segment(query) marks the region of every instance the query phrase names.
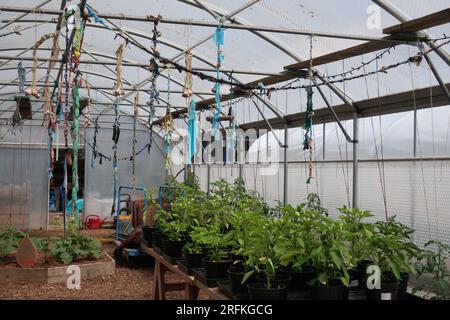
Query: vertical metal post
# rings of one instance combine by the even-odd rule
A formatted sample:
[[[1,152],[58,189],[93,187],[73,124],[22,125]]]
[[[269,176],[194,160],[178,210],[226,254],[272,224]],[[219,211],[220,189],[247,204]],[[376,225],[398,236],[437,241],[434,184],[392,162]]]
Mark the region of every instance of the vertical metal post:
[[[413,131],[414,129],[413,136],[413,157],[415,158],[417,155],[417,109],[415,109],[414,112],[414,117],[413,122],[414,120],[413,127]]]
[[[239,178],[242,179],[243,179],[243,165],[241,162],[239,165]]]
[[[323,146],[322,148],[323,152],[322,156],[322,160],[325,160],[325,153],[326,137],[326,124],[324,121],[323,126]]]
[[[283,204],[287,206],[288,200],[288,157],[287,153],[288,143],[288,127],[287,122],[284,126],[284,146],[283,144],[284,152],[284,175],[283,200]]]
[[[357,209],[358,205],[358,142],[359,137],[358,132],[358,123],[359,121],[357,113],[354,113],[353,122],[353,177],[353,188],[352,207]]]
[[[207,193],[209,196],[210,192],[210,184],[211,168],[211,164],[209,163],[207,163]]]

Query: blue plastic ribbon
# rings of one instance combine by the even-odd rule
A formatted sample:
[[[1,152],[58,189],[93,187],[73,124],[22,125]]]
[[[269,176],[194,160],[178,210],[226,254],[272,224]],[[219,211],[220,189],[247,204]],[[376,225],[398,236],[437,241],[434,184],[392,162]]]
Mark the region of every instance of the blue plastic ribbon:
[[[218,24],[214,35],[214,41],[217,47],[224,44],[224,32],[222,27],[219,22]]]
[[[196,146],[197,133],[196,118],[196,104],[194,100],[191,100],[188,111],[188,155],[187,164],[191,164],[191,160],[194,155],[195,157],[196,151],[197,153]]]
[[[111,31],[112,31],[112,28],[106,24],[104,20],[97,15],[94,11],[89,5],[85,4],[85,7],[88,11],[88,17],[92,17],[96,23],[99,23],[103,25],[108,29]]]

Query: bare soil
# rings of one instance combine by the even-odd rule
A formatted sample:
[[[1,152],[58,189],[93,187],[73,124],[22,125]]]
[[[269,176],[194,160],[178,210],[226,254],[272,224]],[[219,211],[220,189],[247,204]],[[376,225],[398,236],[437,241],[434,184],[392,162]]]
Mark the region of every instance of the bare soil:
[[[143,266],[131,268],[125,265],[116,263],[116,273],[112,276],[104,276],[94,279],[81,281],[81,289],[67,289],[66,284],[45,284],[47,285],[26,283],[14,284],[0,284],[0,300],[99,300],[147,300],[152,299],[151,295],[153,284],[153,267],[147,266]],[[86,236],[103,239],[113,234],[115,230],[109,229],[101,229],[97,230],[81,230],[80,233]],[[34,231],[30,232],[30,236],[35,237],[40,237],[57,236],[62,235],[60,226],[54,227],[46,231]],[[170,292],[166,293],[166,299],[184,299],[184,291],[178,292]],[[178,277],[170,273],[166,273],[166,282],[181,282]],[[112,244],[104,244],[102,250],[112,255],[114,247]],[[208,299],[207,295],[201,292],[198,299]]]

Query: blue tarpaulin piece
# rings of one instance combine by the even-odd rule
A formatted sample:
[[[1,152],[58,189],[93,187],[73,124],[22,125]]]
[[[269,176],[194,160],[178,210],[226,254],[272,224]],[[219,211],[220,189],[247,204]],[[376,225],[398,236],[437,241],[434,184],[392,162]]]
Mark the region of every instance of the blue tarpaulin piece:
[[[70,200],[67,202],[66,209],[66,214],[72,215],[72,200]],[[84,204],[84,200],[82,199],[78,199],[77,202],[77,209],[80,213],[82,211]]]

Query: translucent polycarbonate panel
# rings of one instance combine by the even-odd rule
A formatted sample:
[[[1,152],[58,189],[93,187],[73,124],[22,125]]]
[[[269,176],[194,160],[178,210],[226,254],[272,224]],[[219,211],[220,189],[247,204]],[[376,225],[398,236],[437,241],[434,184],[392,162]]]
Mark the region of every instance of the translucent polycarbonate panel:
[[[20,228],[33,229],[46,229],[48,221],[48,174],[46,165],[48,160],[48,152],[46,148],[41,146],[35,146],[29,147],[22,145],[5,145],[0,142],[0,161],[2,168],[0,175],[0,224],[4,224],[13,225]]]
[[[446,160],[440,161],[387,161],[381,164],[374,161],[364,161],[359,164],[359,207],[366,210],[370,210],[376,215],[371,221],[382,220],[390,216],[396,216],[399,221],[408,225],[415,229],[414,241],[423,246],[430,238],[450,243],[450,239],[446,231],[450,226],[450,221],[445,211],[449,207],[447,192],[450,182],[449,178],[450,161]],[[336,218],[339,213],[338,209],[344,205],[351,206],[352,200],[352,166],[342,162],[331,162],[314,164],[314,177],[310,185],[306,184],[307,174],[307,164],[298,162],[288,164],[288,202],[295,205],[305,201],[308,193],[318,193],[322,201],[322,205],[328,209],[330,216]],[[283,163],[275,175],[261,175],[262,166],[254,164],[245,164],[243,168],[243,178],[247,188],[254,190],[262,195],[269,205],[273,206],[283,201]],[[222,178],[232,182],[234,178],[225,168],[212,165],[211,172],[215,180]],[[201,180],[203,190],[207,189],[204,179],[207,170],[205,165],[198,165],[195,169]],[[381,183],[380,176],[384,178],[385,184]]]
[[[235,23],[330,33],[379,37],[384,36],[381,29],[398,23],[397,19],[380,8],[380,25],[369,25],[377,7],[373,1],[365,0],[322,1],[306,0],[289,0],[283,1],[261,0],[233,16]],[[225,57],[222,68],[230,70],[242,70],[275,73],[283,71],[285,66],[300,60],[315,57],[358,44],[364,41],[315,36],[310,47],[310,36],[225,29],[225,42],[221,49]],[[101,14],[106,13],[123,14],[123,19],[110,21],[127,32],[146,48],[150,48],[153,23],[130,21],[125,15],[144,16],[161,14],[163,18],[199,20],[216,24],[217,19],[192,0],[174,0],[146,2],[135,0],[124,3],[93,0],[88,3]],[[383,73],[336,84],[349,98],[358,101],[438,84],[424,60],[420,66],[406,64]],[[162,35],[158,44],[158,50],[162,56],[183,63],[183,51],[190,46],[202,43],[193,49],[195,67],[206,69],[205,73],[212,75],[217,60],[217,50],[211,38],[216,28],[162,23],[157,26]],[[20,35],[14,34],[3,37],[0,46],[1,54],[17,56],[26,48],[31,48],[41,35],[55,30],[54,15],[48,15],[35,11],[5,29],[31,27]],[[114,64],[116,48],[125,41],[97,23],[86,29],[81,60],[100,59]],[[111,91],[115,80],[114,65],[86,65],[82,63],[80,68],[93,87],[98,86],[107,90],[91,92],[98,101],[111,102],[115,98]],[[283,112],[288,114],[304,110],[306,102],[304,89],[273,93],[270,102]],[[448,0],[439,0],[425,3],[418,1],[390,1],[409,18],[416,18],[448,7]],[[373,62],[352,75],[373,71],[405,60],[419,52],[415,46],[398,45],[377,62]],[[374,58],[378,52],[368,54],[317,67],[322,73],[329,76],[349,71]],[[162,91],[169,89],[179,91],[170,95],[172,107],[185,106],[185,99],[181,97],[184,75],[173,69],[170,76],[174,81],[169,85],[164,77],[166,70],[157,82],[158,88]],[[217,1],[210,0],[200,2],[220,16],[229,14],[243,7],[249,0]],[[130,89],[136,84],[149,77],[149,72],[143,68],[124,66],[122,74],[125,88]],[[147,66],[150,54],[130,44],[124,52],[124,61]],[[240,124],[262,119],[252,102],[242,108],[238,103],[236,107],[236,117]],[[194,77],[193,84],[194,97],[197,101],[211,98],[213,83]],[[0,71],[0,81],[10,81],[18,77],[14,69],[18,61],[12,61],[2,66],[9,69]],[[450,81],[450,73],[444,71],[449,67],[435,54],[431,52],[430,56],[445,82]],[[39,1],[16,1],[4,0],[1,5],[33,8]],[[233,81],[247,83],[263,76],[238,74],[234,72]],[[38,56],[49,57],[51,41],[46,41],[38,52]],[[327,88],[322,88],[332,104],[342,104],[341,100]],[[429,30],[433,38],[441,37],[447,28],[443,25]],[[316,109],[326,107],[319,94],[315,91],[313,102]],[[4,21],[17,17],[20,13],[2,12],[0,18]],[[43,67],[37,71],[38,79],[45,78],[47,62],[39,62]],[[265,117],[275,117],[262,102],[257,102]],[[59,10],[60,2],[52,1],[43,8]],[[17,86],[0,87],[0,94],[8,91],[17,92]],[[60,48],[66,47],[64,37],[59,37]],[[161,92],[162,104],[168,99],[166,92]],[[24,61],[25,66],[29,73],[32,62]],[[50,78],[53,82],[58,70],[52,70]],[[229,86],[222,86],[222,93],[229,93]],[[141,87],[142,91],[148,91],[149,86],[147,82]],[[307,85],[309,80],[302,80],[296,84]],[[148,101],[148,94],[144,93],[141,101]],[[158,116],[164,115],[164,110],[158,110]],[[29,50],[23,57],[32,57]],[[127,101],[132,103],[134,96],[130,96]],[[450,46],[446,45],[443,49],[449,50]],[[228,75],[222,74],[223,78],[228,79]],[[333,81],[341,77],[327,79]],[[86,95],[84,88],[80,94]],[[28,73],[27,80],[32,78]]]
[[[86,152],[85,183],[85,210],[86,214],[95,214],[105,217],[110,217],[113,200],[113,172],[112,161],[103,159],[101,165],[98,157],[94,162],[93,167],[91,167],[92,155],[92,149],[87,147]],[[158,188],[163,182],[165,172],[164,169],[164,160],[161,153],[162,142],[160,138],[155,135],[150,154],[148,154],[147,149],[142,149],[149,140],[149,135],[147,131],[139,130],[136,136],[136,151],[142,151],[136,158],[136,186],[147,188]],[[117,186],[123,185],[132,186],[132,162],[130,158],[132,154],[132,146],[133,136],[131,130],[122,129],[120,133],[120,138],[118,146],[118,158],[121,159],[118,163],[118,181]],[[109,129],[100,129],[97,138],[97,151],[107,156],[112,158],[113,150],[112,131]],[[135,191],[133,198],[143,198],[143,191]],[[92,128],[88,133],[88,139],[92,144],[93,134]],[[123,190],[123,193],[132,194],[132,190]]]
[[[417,115],[418,119],[418,137],[417,141],[418,147],[418,156],[425,157],[436,157],[449,156],[450,154],[449,146],[450,130],[450,107],[442,107],[440,108],[434,108],[427,110],[419,110]]]

